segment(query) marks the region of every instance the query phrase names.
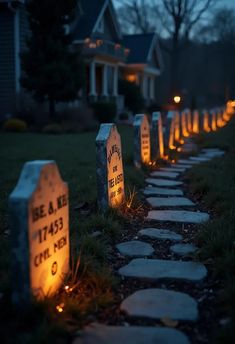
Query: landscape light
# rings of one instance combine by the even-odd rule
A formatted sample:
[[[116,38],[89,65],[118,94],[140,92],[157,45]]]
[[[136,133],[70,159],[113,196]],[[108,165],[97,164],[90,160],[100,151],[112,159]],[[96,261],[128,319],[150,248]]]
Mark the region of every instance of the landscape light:
[[[181,97],[179,96],[174,96],[174,98],[173,99],[176,104],[179,104],[181,100]]]

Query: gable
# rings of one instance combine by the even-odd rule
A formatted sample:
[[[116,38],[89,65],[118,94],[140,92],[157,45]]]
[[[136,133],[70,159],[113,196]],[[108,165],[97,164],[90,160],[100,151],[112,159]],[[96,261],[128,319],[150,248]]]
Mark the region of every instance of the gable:
[[[158,55],[156,49],[154,49],[152,55],[151,59],[149,64],[150,64],[151,67],[156,68],[160,70],[161,68],[159,61]]]
[[[93,30],[92,36],[98,37],[97,36],[110,41],[114,41],[116,42],[120,40],[121,36],[119,26],[117,21],[116,20],[116,15],[113,7],[111,1],[107,1],[106,5],[98,18]]]

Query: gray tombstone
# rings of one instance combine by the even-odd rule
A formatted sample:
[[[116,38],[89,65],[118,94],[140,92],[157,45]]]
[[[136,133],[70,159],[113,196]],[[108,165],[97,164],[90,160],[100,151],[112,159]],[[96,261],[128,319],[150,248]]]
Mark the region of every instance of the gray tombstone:
[[[206,132],[210,132],[211,129],[210,124],[210,115],[208,111],[207,110],[203,110],[202,116],[203,118],[203,130]]]
[[[25,163],[18,182],[9,199],[12,242],[12,275],[13,279],[12,288],[13,288],[12,299],[13,303],[18,304],[22,304],[29,303],[33,297],[37,299],[42,299],[46,296],[50,296],[56,293],[63,283],[63,279],[69,270],[69,212],[68,187],[66,183],[62,181],[58,168],[54,161],[33,161]]]
[[[99,208],[103,211],[107,210],[110,207],[114,208],[119,206],[125,201],[124,178],[122,156],[121,139],[119,134],[115,125],[111,123],[101,124],[98,134],[96,138],[96,142],[97,182],[98,200],[98,204]]]
[[[215,109],[212,109],[210,112],[210,126],[212,130],[212,131],[216,131],[217,130],[217,126],[216,113]]]
[[[192,113],[190,109],[185,109],[187,121],[187,130],[189,134],[192,133],[193,129],[192,122]]]
[[[193,113],[193,133],[198,134],[199,132],[199,112],[196,110],[194,110]]]
[[[140,168],[142,164],[149,164],[151,160],[151,152],[150,131],[150,127],[147,116],[144,114],[136,114],[134,120],[134,163],[136,167]]]
[[[168,111],[166,120],[164,138],[164,145],[165,149],[172,149],[174,148],[175,138],[175,112],[173,111]]]
[[[162,119],[161,112],[153,112],[152,115],[151,137],[151,153],[152,161],[156,161],[157,159],[165,157],[164,156],[164,149],[163,134]]]

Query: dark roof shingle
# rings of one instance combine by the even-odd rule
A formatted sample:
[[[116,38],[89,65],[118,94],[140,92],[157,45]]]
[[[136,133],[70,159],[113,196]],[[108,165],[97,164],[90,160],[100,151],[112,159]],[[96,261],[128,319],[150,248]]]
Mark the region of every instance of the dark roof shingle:
[[[128,63],[146,63],[148,55],[153,39],[155,35],[154,33],[147,33],[149,34],[145,34],[125,35],[123,37],[123,45],[129,49],[130,49],[130,53],[127,60]]]
[[[83,39],[90,37],[95,24],[103,7],[106,0],[95,0],[91,1],[87,0],[81,0],[82,15],[81,16],[77,22],[73,35],[74,39],[80,40]]]

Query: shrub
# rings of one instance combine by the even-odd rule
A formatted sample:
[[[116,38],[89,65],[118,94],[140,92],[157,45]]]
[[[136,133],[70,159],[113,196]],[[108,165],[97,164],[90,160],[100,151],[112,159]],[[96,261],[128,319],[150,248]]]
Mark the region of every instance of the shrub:
[[[17,118],[13,118],[6,120],[3,124],[3,128],[5,131],[18,132],[24,132],[28,129],[27,124],[26,122]]]
[[[93,104],[92,105],[94,112],[94,117],[101,123],[109,123],[113,121],[116,116],[117,109],[116,108],[116,104],[112,102],[97,102]]]
[[[122,120],[128,120],[129,116],[127,112],[124,112],[119,114],[119,119]]]
[[[125,96],[125,105],[127,108],[135,113],[137,113],[143,110],[144,108],[144,100],[141,93],[139,86],[133,83],[129,82],[125,80],[119,80],[119,93]]]
[[[51,123],[47,125],[42,129],[43,134],[44,133],[49,134],[59,134],[63,133],[63,128],[60,124],[56,123]]]

